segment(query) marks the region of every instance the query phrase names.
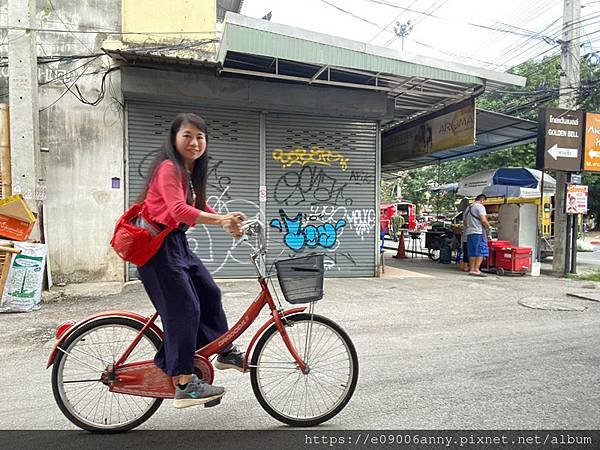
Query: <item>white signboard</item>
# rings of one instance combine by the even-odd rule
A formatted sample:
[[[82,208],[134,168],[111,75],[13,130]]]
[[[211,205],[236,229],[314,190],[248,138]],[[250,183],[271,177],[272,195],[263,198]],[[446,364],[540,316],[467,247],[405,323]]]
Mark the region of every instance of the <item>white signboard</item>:
[[[587,214],[588,204],[588,186],[583,185],[567,184],[566,211],[567,214]]]

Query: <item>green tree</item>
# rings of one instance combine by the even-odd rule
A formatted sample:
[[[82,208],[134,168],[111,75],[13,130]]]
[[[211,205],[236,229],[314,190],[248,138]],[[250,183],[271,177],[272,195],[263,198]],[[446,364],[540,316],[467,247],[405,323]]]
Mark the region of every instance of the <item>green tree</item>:
[[[401,174],[399,180],[405,200],[421,205],[426,201],[438,202],[437,209],[450,209],[454,201],[453,195],[429,195],[430,188],[443,184],[454,182],[480,171],[502,167],[535,167],[536,151],[536,144],[532,143],[464,159],[411,170]],[[525,86],[500,89],[494,92],[483,95],[476,100],[477,108],[500,112],[532,120],[537,122],[540,106],[554,107],[558,106],[560,67],[560,59],[558,55],[536,61],[530,60],[514,68],[509,72],[528,78]],[[599,58],[594,52],[583,56],[581,60],[581,87],[578,91],[578,106],[585,111],[600,111],[600,69]],[[600,175],[589,173],[584,175],[584,181],[589,187],[590,211],[600,217]],[[397,181],[390,181],[394,186]]]

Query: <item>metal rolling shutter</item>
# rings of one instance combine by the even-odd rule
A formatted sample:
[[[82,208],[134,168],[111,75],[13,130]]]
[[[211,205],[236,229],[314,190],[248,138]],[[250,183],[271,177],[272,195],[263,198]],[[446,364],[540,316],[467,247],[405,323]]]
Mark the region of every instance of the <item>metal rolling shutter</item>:
[[[331,276],[374,276],[376,269],[376,239],[378,214],[376,210],[376,123],[308,116],[299,116],[268,114],[266,125],[267,196],[266,224],[270,248],[269,257],[270,263],[281,253],[283,257],[299,256],[314,253],[324,253],[327,274]]]
[[[241,210],[251,217],[258,216],[259,152],[259,116],[257,112],[210,108],[191,103],[159,103],[135,99],[127,102],[128,154],[128,193],[129,205],[137,200],[144,186],[144,179],[155,152],[160,146],[168,133],[168,127],[175,116],[182,111],[190,111],[198,114],[206,120],[209,132],[208,150],[210,157],[208,187],[208,203],[222,213]],[[231,251],[233,240],[224,230],[214,226],[199,225],[189,230],[187,234],[190,247],[202,260],[212,274],[218,277],[234,277],[249,276],[254,273],[248,258],[248,247],[243,246]],[[135,266],[130,265],[128,272],[129,280],[137,277]]]

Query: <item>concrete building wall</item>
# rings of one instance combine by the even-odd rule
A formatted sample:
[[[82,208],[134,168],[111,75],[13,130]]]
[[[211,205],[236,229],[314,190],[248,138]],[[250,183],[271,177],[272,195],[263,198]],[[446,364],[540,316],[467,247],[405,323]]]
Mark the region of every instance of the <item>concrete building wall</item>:
[[[124,33],[133,33],[124,35],[124,40],[128,43],[147,44],[153,42],[163,42],[167,41],[178,42],[182,40],[193,40],[214,38],[216,25],[216,0],[210,0],[154,0],[150,3],[146,0],[122,0],[122,21]],[[178,34],[168,34],[174,31]]]
[[[117,64],[102,53],[101,48],[144,48],[177,42],[215,38],[216,2],[212,0],[156,0],[151,8],[143,0],[37,0],[37,16],[39,29],[54,30],[37,33],[37,57],[58,57],[47,63],[38,62],[40,125],[40,155],[41,175],[46,184],[46,197],[43,202],[45,234],[49,249],[49,259],[54,281],[60,283],[124,280],[124,264],[114,253],[108,244],[116,220],[124,209],[125,199],[124,150],[124,117],[120,70],[105,73]],[[0,62],[0,102],[8,102],[8,62],[4,57]],[[7,57],[7,31],[0,28],[0,56]],[[7,26],[7,0],[0,0],[0,25]],[[127,33],[155,31],[157,35],[122,34],[124,26]],[[183,57],[194,57],[184,47]],[[174,36],[163,33],[172,30],[178,33]],[[214,46],[197,51],[214,50]],[[12,121],[20,120],[13,116]]]
[[[41,177],[45,179],[46,195],[43,204],[45,238],[49,248],[49,259],[54,282],[75,282],[123,279],[123,264],[113,253],[108,244],[115,220],[123,209],[124,197],[122,180],[119,188],[113,188],[112,177],[123,179],[123,117],[119,71],[112,71],[103,79],[104,75],[113,63],[107,56],[97,56],[105,39],[118,37],[121,29],[121,0],[70,0],[52,1],[38,0],[37,16],[40,29],[62,30],[37,33],[37,57],[55,57],[56,61],[49,63],[38,62],[40,150]],[[0,94],[8,90],[7,70],[3,66],[0,75]],[[0,6],[0,15],[6,10],[6,0]],[[10,119],[13,125],[20,119],[13,114]],[[4,57],[7,46],[2,46],[0,51]],[[87,105],[82,100],[93,103],[99,99],[96,105]],[[19,151],[13,146],[12,152]]]
[[[99,280],[121,280],[123,276],[123,264],[108,245],[115,220],[124,208],[123,177],[123,126],[124,120],[120,90],[120,74],[117,69],[105,75],[114,64],[107,56],[101,56],[40,65],[39,75],[40,89],[40,140],[43,175],[46,180],[47,194],[44,207],[46,233],[53,279],[58,282],[81,282]],[[90,0],[70,0],[52,3],[56,9],[47,10],[44,0],[38,1],[44,28],[70,29],[74,32],[45,32],[38,35],[39,55],[91,55],[100,53],[104,40],[117,37],[121,29],[120,0],[105,0],[101,2]],[[113,187],[112,178],[120,179],[120,187]],[[99,99],[98,105],[88,105],[80,100],[94,103]]]

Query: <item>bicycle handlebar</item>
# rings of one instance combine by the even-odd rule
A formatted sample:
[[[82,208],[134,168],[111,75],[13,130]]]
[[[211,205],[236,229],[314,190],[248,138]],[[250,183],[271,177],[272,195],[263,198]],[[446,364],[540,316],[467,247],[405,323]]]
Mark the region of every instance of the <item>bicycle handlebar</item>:
[[[243,242],[247,242],[250,237],[254,237],[256,242],[255,246],[250,245],[254,250],[250,258],[259,276],[264,276],[261,270],[261,266],[258,260],[259,257],[264,256],[266,251],[265,248],[264,225],[259,219],[253,218],[255,219],[249,219],[243,222],[241,228],[245,235],[234,244],[234,249]]]
[[[264,228],[264,224],[258,219],[249,219],[247,220],[242,222],[242,230],[247,234],[251,235],[256,231],[262,231]],[[247,232],[250,231],[250,233]]]

